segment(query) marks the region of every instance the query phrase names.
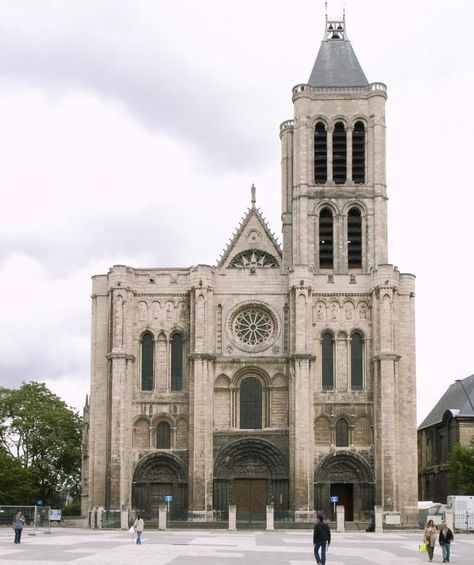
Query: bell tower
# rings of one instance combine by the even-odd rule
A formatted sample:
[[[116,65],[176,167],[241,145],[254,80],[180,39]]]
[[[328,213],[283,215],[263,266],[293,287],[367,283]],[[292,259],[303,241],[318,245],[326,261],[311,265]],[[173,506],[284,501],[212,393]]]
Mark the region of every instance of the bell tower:
[[[385,102],[387,97],[386,86],[382,83],[369,83],[358,61],[347,35],[345,18],[330,18],[326,17],[325,34],[307,84],[299,84],[293,88],[294,119],[282,123],[280,133],[282,144],[282,208],[284,260],[286,266],[305,265],[316,273],[368,273],[371,268],[387,262],[387,224],[385,158]]]
[[[281,124],[283,267],[288,272],[289,294],[289,345],[290,397],[294,399],[290,409],[290,458],[295,479],[292,491],[295,511],[303,513],[309,508],[324,509],[333,494],[343,498],[348,516],[357,515],[378,504],[388,511],[402,511],[415,507],[417,499],[414,285],[414,275],[402,273],[388,262],[385,120],[386,86],[381,82],[369,83],[348,38],[345,16],[337,18],[326,18],[324,36],[308,81],[293,88],[294,118]]]

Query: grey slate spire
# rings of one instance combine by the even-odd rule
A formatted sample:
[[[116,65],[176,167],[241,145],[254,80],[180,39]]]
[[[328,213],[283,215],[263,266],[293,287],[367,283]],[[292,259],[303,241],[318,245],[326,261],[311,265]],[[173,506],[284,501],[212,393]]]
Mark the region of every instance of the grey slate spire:
[[[329,18],[326,15],[326,27],[325,38],[322,42],[312,71],[308,83],[310,86],[321,87],[337,87],[364,86],[369,83],[360,65],[349,40],[347,39],[345,21],[345,15],[341,18]]]

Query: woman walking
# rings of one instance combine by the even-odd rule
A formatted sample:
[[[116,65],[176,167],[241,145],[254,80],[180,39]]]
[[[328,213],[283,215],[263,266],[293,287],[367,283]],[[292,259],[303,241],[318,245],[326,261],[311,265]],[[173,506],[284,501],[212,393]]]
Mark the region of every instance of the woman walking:
[[[138,514],[135,521],[133,525],[134,531],[136,532],[137,536],[136,544],[141,544],[141,535],[144,529],[144,520],[142,519],[140,514]]]
[[[437,533],[436,528],[432,519],[430,519],[427,523],[426,527],[424,531],[424,535],[423,540],[427,547],[428,557],[430,562],[432,563],[435,544],[436,543]]]
[[[22,513],[19,509],[13,518],[12,527],[13,528],[15,533],[14,542],[16,544],[20,544],[21,542],[21,538],[22,530],[24,526],[25,522],[25,518],[23,517]]]

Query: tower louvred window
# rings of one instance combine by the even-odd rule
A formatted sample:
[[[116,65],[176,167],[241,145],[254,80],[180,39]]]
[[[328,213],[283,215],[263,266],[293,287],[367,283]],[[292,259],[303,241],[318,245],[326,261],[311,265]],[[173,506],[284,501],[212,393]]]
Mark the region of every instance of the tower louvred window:
[[[363,122],[357,121],[354,127],[352,135],[352,179],[354,183],[361,184],[365,183],[365,128]]]
[[[363,386],[363,340],[362,335],[358,332],[354,332],[351,337],[351,386],[352,390],[362,390]]]
[[[141,367],[141,389],[145,391],[149,391],[153,390],[154,374],[154,340],[152,334],[147,332],[142,336]]]
[[[157,426],[156,435],[156,447],[159,449],[170,449],[171,445],[171,438],[170,427],[167,422],[162,422]]]
[[[319,264],[320,268],[332,269],[334,260],[333,231],[333,216],[331,210],[325,207],[321,212],[319,218]]]
[[[348,218],[348,265],[349,269],[354,268],[362,268],[362,221],[360,212],[357,208],[353,208],[349,211]]]
[[[333,133],[333,179],[336,184],[342,184],[346,182],[347,176],[347,143],[346,130],[344,124],[341,122],[336,122]]]
[[[322,388],[325,390],[330,390],[334,388],[334,355],[333,338],[330,332],[325,332],[322,337]]]
[[[327,133],[325,125],[321,122],[318,122],[315,127],[314,138],[314,175],[316,184],[322,184],[327,182]]]
[[[176,333],[172,336],[171,343],[171,391],[178,391],[182,390],[183,364],[183,338],[180,333]]]
[[[253,376],[242,381],[240,388],[240,429],[262,429],[262,387],[260,381]]]
[[[336,426],[336,447],[347,447],[349,444],[349,429],[347,421],[342,418],[337,421]]]

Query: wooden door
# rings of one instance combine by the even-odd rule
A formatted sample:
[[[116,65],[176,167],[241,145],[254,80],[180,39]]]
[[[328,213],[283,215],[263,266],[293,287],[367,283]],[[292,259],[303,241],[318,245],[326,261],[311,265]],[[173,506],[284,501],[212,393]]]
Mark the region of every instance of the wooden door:
[[[353,483],[335,483],[330,485],[330,496],[338,496],[338,500],[337,505],[342,505],[345,509],[345,521],[353,521]]]
[[[266,509],[268,493],[267,488],[267,479],[236,479],[234,482],[234,496],[237,512],[237,519],[242,521],[265,520],[266,516]]]

